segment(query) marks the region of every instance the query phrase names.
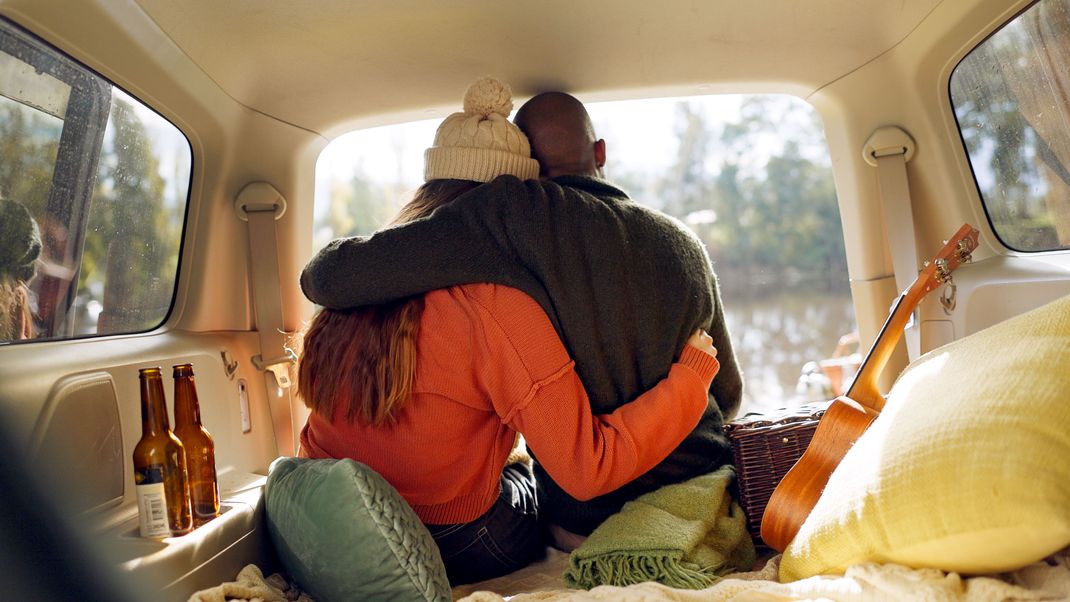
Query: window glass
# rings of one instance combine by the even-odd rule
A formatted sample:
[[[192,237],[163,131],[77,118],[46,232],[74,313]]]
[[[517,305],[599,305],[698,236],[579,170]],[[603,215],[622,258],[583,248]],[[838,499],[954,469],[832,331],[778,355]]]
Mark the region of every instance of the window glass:
[[[0,26],[0,234],[0,343],[146,331],[160,325],[167,316],[172,301],[190,177],[191,159],[189,143],[176,127],[110,83],[5,21]]]
[[[704,240],[720,280],[733,341],[746,381],[743,412],[773,409],[807,400],[829,399],[848,382],[859,361],[841,225],[823,128],[813,109],[803,101],[788,96],[713,96],[587,104],[598,135],[607,141],[606,177],[630,193],[632,199],[679,218]],[[317,165],[314,241],[318,249],[334,237],[369,234],[384,225],[422,182],[423,150],[431,144],[440,119],[358,131],[339,137],[324,150]]]
[[[980,194],[993,229],[1007,247],[1021,251],[1041,251],[1070,248],[1070,0],[1042,0],[1014,19],[968,54],[951,74],[950,91],[952,102]]]

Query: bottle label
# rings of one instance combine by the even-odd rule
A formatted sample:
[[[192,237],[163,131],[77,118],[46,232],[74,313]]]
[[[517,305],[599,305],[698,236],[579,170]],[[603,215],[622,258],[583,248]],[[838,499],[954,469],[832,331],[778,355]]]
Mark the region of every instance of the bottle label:
[[[168,515],[164,482],[164,467],[160,465],[154,465],[146,468],[135,469],[136,494],[139,516],[139,524],[140,536],[148,538],[159,538],[171,536],[171,532],[168,521]]]
[[[161,464],[154,464],[147,467],[135,467],[134,473],[135,479],[135,484],[139,486],[151,484],[164,483],[166,467]]]

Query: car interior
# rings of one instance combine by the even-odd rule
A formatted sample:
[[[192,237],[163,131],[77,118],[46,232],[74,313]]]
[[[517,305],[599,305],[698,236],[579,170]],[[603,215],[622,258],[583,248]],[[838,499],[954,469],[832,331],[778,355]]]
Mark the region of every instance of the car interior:
[[[587,103],[726,95],[784,95],[810,107],[823,130],[839,219],[850,302],[858,348],[864,352],[879,337],[892,303],[964,223],[979,230],[976,248],[953,276],[920,301],[878,382],[886,393],[910,361],[1070,294],[1070,4],[1067,0],[735,1],[502,2],[341,1],[0,0],[0,197],[26,205],[40,234],[34,278],[24,283],[33,313],[22,334],[0,331],[0,463],[4,471],[2,583],[20,599],[187,599],[195,592],[232,580],[249,563],[268,573],[283,570],[264,523],[263,490],[273,460],[297,454],[298,434],[309,413],[292,383],[296,369],[288,341],[317,311],[298,285],[302,268],[321,246],[318,163],[332,142],[351,132],[441,118],[456,110],[467,85],[488,74],[511,85],[516,106],[542,90],[565,90]],[[140,537],[132,454],[141,436],[139,369],[186,363],[195,368],[202,421],[214,440],[221,514],[188,534],[160,540]],[[1055,357],[1031,378],[1070,369]],[[643,146],[643,139],[624,136],[609,147]],[[757,341],[757,354],[774,355],[776,341]]]

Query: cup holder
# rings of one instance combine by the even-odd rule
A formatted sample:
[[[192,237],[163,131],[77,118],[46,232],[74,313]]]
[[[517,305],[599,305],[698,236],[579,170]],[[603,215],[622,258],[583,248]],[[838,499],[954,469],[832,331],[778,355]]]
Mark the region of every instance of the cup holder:
[[[141,537],[139,526],[136,521],[133,527],[128,529],[121,533],[122,538],[134,539],[149,544],[156,544],[160,549],[165,548],[168,541],[180,541],[184,538],[197,533],[209,526],[216,524],[223,515],[232,509],[231,505],[221,504],[219,514],[205,523],[195,528],[188,533],[180,536],[170,536],[158,539]]]

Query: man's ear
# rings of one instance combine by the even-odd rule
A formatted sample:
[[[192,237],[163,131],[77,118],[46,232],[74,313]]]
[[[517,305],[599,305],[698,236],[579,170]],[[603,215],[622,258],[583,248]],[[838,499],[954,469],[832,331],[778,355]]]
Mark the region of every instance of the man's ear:
[[[603,168],[606,162],[606,144],[604,139],[598,139],[594,144],[594,157],[596,166],[600,169]]]

